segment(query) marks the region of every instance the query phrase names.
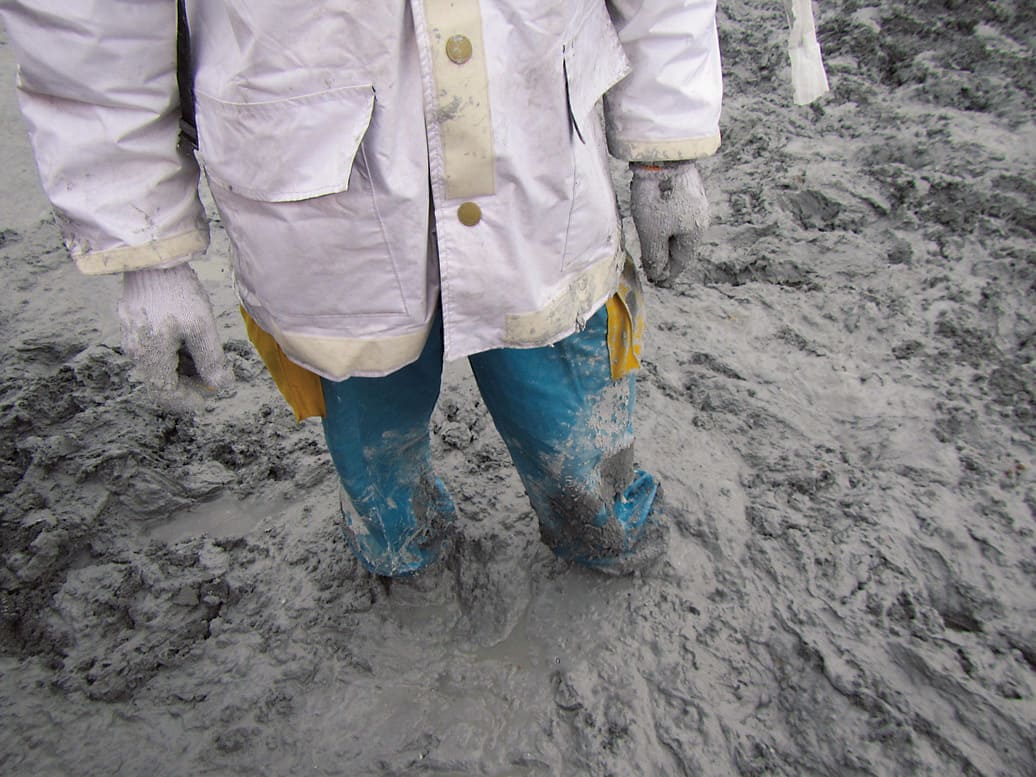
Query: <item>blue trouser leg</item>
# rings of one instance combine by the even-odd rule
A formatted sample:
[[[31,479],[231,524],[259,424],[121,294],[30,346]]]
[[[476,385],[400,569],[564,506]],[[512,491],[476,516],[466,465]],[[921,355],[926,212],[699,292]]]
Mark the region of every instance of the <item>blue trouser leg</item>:
[[[633,374],[613,382],[607,343],[607,311],[602,308],[581,330],[553,346],[531,349],[498,349],[470,357],[471,366],[493,420],[508,447],[540,523],[542,538],[558,556],[590,566],[609,566],[631,552],[649,520],[658,487],[651,475],[633,469],[633,440],[632,417],[636,388]]]
[[[385,576],[409,575],[435,562],[443,554],[455,515],[455,508],[441,481],[432,472],[428,424],[440,391],[443,349],[440,323],[436,324],[418,361],[384,378],[351,378],[342,382],[322,381],[327,414],[324,420],[325,437],[344,492],[343,504],[344,530],[351,548],[370,571]]]

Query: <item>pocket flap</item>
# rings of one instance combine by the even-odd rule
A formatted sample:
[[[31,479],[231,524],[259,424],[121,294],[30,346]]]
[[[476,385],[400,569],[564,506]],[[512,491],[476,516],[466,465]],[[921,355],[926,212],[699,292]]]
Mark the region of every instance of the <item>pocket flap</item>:
[[[601,97],[614,85],[630,72],[631,67],[606,9],[604,3],[593,3],[588,11],[580,20],[564,47],[564,60],[572,117],[578,129],[594,109]]]
[[[340,88],[287,99],[249,103],[226,102],[204,94],[198,94],[198,112],[199,152],[209,178],[243,196],[263,202],[297,201],[347,190],[353,161],[370,122],[374,104],[374,88],[369,85]]]

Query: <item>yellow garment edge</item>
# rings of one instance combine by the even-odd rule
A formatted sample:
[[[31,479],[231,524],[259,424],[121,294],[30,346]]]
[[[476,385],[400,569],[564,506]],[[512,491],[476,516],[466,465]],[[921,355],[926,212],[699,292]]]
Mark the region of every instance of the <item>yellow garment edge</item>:
[[[324,417],[326,410],[320,377],[316,374],[292,362],[285,354],[273,337],[260,327],[242,307],[240,311],[245,323],[248,336],[265,364],[278,389],[295,414],[296,420],[300,422],[310,417]]]
[[[643,297],[641,287],[633,265],[627,260],[617,291],[607,302],[608,330],[607,336],[611,368],[611,376],[613,380],[618,380],[640,368],[645,324],[643,312]]]
[[[326,410],[320,376],[292,362],[285,354],[273,337],[264,330],[241,308],[241,312],[249,338],[264,362],[278,389],[293,411],[297,421],[301,422],[307,418],[325,416]],[[608,330],[607,338],[610,358],[612,379],[617,380],[640,368],[644,325],[641,289],[635,275],[628,271],[621,278],[618,290],[607,302]]]

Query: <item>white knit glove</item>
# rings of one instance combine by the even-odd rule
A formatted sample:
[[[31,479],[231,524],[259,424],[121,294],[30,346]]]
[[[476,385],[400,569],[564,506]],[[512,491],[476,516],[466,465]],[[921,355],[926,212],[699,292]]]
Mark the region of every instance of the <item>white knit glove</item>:
[[[640,240],[643,269],[649,280],[656,285],[669,286],[695,257],[700,239],[709,222],[708,204],[703,184],[695,164],[689,161],[652,164],[632,163],[631,213]]]
[[[209,298],[192,268],[186,263],[167,269],[147,269],[123,273],[123,295],[118,306],[125,351],[134,359],[138,376],[151,387],[163,391],[171,391],[178,386],[178,356],[181,346],[190,354],[201,381],[215,389],[230,383],[231,375],[225,365],[224,356]]]

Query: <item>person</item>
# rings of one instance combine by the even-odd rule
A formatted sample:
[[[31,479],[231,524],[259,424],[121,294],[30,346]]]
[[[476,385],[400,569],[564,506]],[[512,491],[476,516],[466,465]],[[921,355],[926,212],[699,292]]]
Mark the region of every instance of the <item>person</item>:
[[[85,274],[122,273],[120,312],[126,350],[152,387],[175,388],[178,348],[187,347],[203,380],[217,386],[229,380],[207,295],[189,264],[208,246],[208,224],[198,196],[199,158],[232,246],[235,281],[250,336],[298,418],[319,414],[342,487],[342,511],[348,544],[370,572],[387,577],[409,576],[443,563],[453,543],[456,509],[430,458],[429,420],[438,396],[443,359],[468,358],[482,396],[521,476],[547,545],[560,557],[603,572],[625,574],[647,567],[665,550],[667,507],[653,475],[634,469],[632,417],[643,321],[637,276],[623,249],[607,153],[632,164],[632,212],[642,245],[642,268],[651,282],[669,285],[691,258],[708,218],[705,192],[694,161],[717,151],[722,83],[715,0],[335,0],[307,3],[186,2],[198,156],[180,145],[175,6],[166,0],[88,4],[54,0],[1,0],[0,12],[17,56],[19,97],[41,176],[76,264]]]

